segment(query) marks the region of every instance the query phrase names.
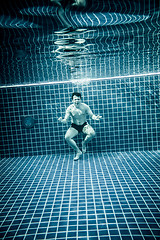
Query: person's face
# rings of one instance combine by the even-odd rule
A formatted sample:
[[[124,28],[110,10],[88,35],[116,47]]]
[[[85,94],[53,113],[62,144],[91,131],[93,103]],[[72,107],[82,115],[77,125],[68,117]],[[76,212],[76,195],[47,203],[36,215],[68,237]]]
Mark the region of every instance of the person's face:
[[[81,98],[75,95],[74,94],[73,99],[72,101],[75,106],[78,106],[81,102]]]

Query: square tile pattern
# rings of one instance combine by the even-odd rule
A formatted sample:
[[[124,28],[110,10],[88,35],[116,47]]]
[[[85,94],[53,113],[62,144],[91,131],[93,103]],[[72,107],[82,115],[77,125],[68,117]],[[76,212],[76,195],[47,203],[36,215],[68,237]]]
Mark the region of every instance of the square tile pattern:
[[[148,77],[114,79],[107,79],[103,81],[92,81],[86,85],[64,84],[65,83],[46,86],[45,85],[28,87],[18,87],[0,89],[0,107],[2,110],[0,126],[0,150],[3,157],[12,157],[40,155],[46,155],[71,153],[71,149],[66,142],[64,138],[66,131],[70,127],[71,121],[66,124],[60,124],[57,119],[60,117],[64,118],[67,107],[72,103],[71,96],[74,91],[82,92],[82,101],[89,105],[94,114],[103,116],[100,121],[95,121],[87,117],[88,123],[92,125],[96,132],[96,138],[93,139],[92,143],[88,145],[88,152],[117,152],[140,151],[155,151],[159,149],[160,145],[160,122],[159,99],[159,88],[160,76],[148,76]],[[33,127],[29,128],[25,128],[23,122],[24,117],[34,119]],[[81,144],[81,139],[77,139]]]
[[[140,152],[98,153],[87,153],[78,161],[73,161],[73,154],[69,155],[46,155],[26,157],[3,158],[1,161],[1,182],[0,223],[1,227],[0,232],[0,239],[13,240],[30,240],[41,239],[74,240],[78,239],[85,240],[144,240],[156,240],[160,239],[160,152],[158,151],[138,151]]]

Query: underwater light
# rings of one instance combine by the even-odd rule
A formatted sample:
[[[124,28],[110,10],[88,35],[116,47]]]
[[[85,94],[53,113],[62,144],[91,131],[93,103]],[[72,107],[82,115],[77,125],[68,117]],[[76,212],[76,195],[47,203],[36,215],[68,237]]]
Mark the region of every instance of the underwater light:
[[[80,79],[76,79],[77,82],[78,80],[78,83],[82,83],[86,81],[95,81],[110,80],[114,79],[129,78],[142,77],[153,76],[160,75],[160,72],[156,72],[154,73],[149,73],[133,75],[128,75],[120,76],[110,77],[98,78],[94,78],[90,79],[88,78],[84,79],[86,78]],[[38,86],[45,85],[60,84],[69,83],[73,83],[74,80],[72,79],[73,80],[61,81],[52,81],[48,82],[32,83],[23,84],[9,85],[4,85],[0,86],[0,88],[9,88],[31,86]]]

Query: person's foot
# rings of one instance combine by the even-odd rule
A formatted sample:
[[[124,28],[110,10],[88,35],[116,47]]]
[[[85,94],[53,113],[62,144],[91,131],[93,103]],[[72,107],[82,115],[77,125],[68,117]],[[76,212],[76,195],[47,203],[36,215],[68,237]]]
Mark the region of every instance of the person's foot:
[[[82,152],[80,151],[78,151],[74,159],[75,161],[79,159],[79,158],[82,154]]]
[[[52,2],[56,5],[61,6],[62,6],[60,2],[60,0],[49,0]]]
[[[85,153],[86,153],[86,145],[83,141],[82,143],[82,152]]]

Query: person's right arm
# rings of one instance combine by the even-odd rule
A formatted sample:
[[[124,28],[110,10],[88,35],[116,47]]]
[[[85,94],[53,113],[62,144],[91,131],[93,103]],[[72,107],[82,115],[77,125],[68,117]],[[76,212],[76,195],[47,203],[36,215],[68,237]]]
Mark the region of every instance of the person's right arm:
[[[65,123],[65,125],[68,121],[70,117],[70,113],[69,108],[67,108],[64,119],[62,117],[58,118],[58,121],[62,122],[60,123]]]

